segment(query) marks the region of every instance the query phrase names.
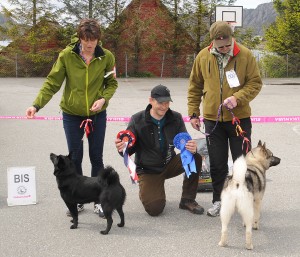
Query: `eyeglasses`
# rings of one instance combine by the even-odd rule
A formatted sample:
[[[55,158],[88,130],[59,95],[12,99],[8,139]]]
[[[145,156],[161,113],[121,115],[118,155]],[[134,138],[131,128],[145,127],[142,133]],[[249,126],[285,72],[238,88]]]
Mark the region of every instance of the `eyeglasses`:
[[[226,48],[231,47],[231,44],[229,44],[227,45],[222,46],[216,48],[221,49],[222,49],[226,47]]]

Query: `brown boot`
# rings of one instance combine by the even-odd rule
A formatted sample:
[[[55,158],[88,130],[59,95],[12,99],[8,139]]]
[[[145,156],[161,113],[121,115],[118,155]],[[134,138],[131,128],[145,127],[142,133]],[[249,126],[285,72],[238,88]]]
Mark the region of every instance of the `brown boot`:
[[[181,199],[181,201],[179,205],[180,210],[181,209],[185,209],[188,210],[193,213],[196,214],[203,214],[204,212],[204,208],[198,204],[195,200],[187,199]]]

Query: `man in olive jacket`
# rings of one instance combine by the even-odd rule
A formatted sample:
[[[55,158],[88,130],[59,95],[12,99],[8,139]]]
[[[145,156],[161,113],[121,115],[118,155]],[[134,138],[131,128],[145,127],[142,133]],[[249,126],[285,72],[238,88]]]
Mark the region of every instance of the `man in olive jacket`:
[[[188,113],[191,118],[190,123],[194,129],[200,130],[200,104],[202,103],[205,132],[210,135],[206,138],[208,148],[213,189],[213,206],[207,212],[208,215],[214,217],[219,215],[221,205],[221,201],[220,197],[224,182],[228,172],[228,150],[230,146],[233,161],[237,159],[241,154],[246,154],[247,147],[243,143],[244,138],[236,134],[236,125],[232,123],[232,114],[228,109],[232,111],[235,117],[239,118],[241,128],[246,132],[245,136],[251,141],[251,109],[249,104],[257,95],[261,91],[262,83],[257,63],[250,50],[235,41],[232,36],[233,32],[230,25],[224,21],[217,21],[210,27],[210,36],[213,41],[209,46],[200,51],[194,62],[190,77],[188,91]]]

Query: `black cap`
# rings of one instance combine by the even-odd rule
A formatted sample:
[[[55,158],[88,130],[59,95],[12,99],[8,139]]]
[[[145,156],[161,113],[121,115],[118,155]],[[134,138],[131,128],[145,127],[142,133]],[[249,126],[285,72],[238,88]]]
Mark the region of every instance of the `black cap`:
[[[165,102],[172,101],[170,94],[170,91],[166,86],[160,85],[156,86],[151,90],[151,97],[155,99],[159,102]]]

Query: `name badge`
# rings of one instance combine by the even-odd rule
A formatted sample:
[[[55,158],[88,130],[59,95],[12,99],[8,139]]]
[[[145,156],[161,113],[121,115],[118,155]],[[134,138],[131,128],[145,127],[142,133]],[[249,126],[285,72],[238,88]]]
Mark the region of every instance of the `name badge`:
[[[231,88],[232,88],[240,86],[240,84],[237,76],[234,70],[231,70],[226,72],[227,81],[230,87]]]

